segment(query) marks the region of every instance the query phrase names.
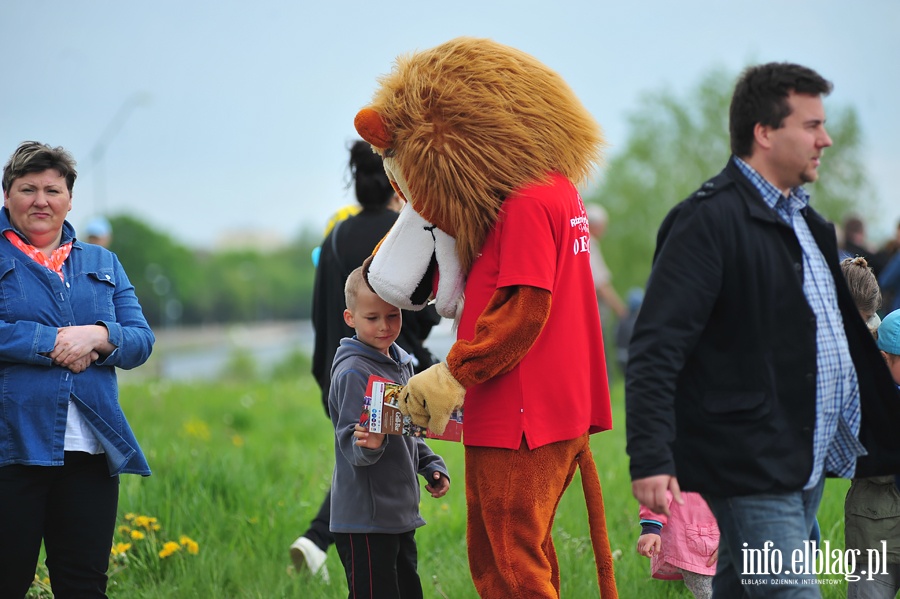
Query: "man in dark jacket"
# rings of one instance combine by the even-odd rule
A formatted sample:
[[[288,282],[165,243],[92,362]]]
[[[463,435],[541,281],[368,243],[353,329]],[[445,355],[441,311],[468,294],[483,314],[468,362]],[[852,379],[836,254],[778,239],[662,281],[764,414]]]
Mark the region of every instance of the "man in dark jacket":
[[[651,510],[666,513],[667,490],[680,502],[680,489],[701,492],[717,518],[721,534],[717,572],[713,585],[715,597],[820,597],[813,573],[792,563],[796,550],[803,550],[821,498],[825,475],[866,476],[900,471],[900,437],[893,432],[900,419],[900,399],[870,334],[859,316],[840,271],[834,227],[812,209],[802,184],[815,181],[823,150],[830,145],[821,96],[830,92],[831,84],[809,68],[787,63],[774,63],[748,68],[737,83],[730,110],[731,158],[724,170],[670,212],[660,227],[654,264],[630,346],[626,380],[627,437],[634,496]]]

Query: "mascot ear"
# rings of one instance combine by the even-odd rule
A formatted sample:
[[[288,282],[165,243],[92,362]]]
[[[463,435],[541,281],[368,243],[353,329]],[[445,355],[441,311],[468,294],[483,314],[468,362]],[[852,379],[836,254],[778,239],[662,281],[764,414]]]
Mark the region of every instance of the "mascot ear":
[[[362,138],[373,146],[381,150],[386,150],[391,148],[392,142],[392,137],[379,113],[370,108],[363,108],[356,116],[354,120],[354,126]]]

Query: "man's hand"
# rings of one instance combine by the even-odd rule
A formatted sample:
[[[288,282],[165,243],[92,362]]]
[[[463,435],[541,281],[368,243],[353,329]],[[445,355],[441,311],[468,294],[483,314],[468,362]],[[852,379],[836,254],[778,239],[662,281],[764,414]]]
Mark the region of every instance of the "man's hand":
[[[684,503],[677,480],[674,476],[662,474],[634,480],[632,484],[633,494],[640,504],[654,512],[669,515],[668,503],[666,491],[671,491],[674,501],[680,505]]]
[[[401,391],[398,397],[399,408],[404,415],[408,415],[414,424],[429,428],[438,435],[444,432],[452,412],[462,407],[465,399],[465,388],[453,377],[446,363],[439,363],[410,378],[407,384]]]

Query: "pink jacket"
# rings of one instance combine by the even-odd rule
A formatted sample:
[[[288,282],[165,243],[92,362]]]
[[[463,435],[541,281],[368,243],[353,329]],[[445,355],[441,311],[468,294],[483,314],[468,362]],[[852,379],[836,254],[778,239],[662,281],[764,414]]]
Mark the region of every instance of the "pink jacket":
[[[700,494],[692,492],[682,492],[685,503],[681,506],[673,501],[671,493],[667,493],[670,516],[654,513],[644,506],[640,506],[640,517],[642,522],[646,521],[657,522],[662,525],[661,535],[661,551],[651,558],[651,573],[654,578],[673,580],[682,578],[679,569],[706,575],[714,575],[716,565],[706,566],[708,559],[717,548],[719,541],[719,532],[715,518]]]

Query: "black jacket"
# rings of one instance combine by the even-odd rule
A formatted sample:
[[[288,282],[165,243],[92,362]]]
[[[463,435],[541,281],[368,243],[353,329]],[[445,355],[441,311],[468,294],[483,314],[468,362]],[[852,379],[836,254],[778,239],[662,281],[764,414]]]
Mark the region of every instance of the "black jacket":
[[[312,322],[315,332],[312,372],[322,391],[323,405],[328,412],[328,396],[333,358],[342,338],[351,337],[356,333],[344,323],[343,312],[345,308],[344,285],[350,272],[361,265],[396,221],[398,214],[386,208],[376,209],[367,209],[338,223],[323,241],[315,278],[312,307]],[[416,360],[415,372],[419,372],[437,361],[423,344],[431,329],[440,319],[433,306],[418,312],[403,311],[401,333],[396,342]]]
[[[627,444],[633,480],[656,474],[676,474],[682,489],[723,496],[800,490],[811,474],[816,394],[816,328],[814,315],[804,296],[801,247],[793,231],[766,205],[755,188],[730,160],[725,169],[670,212],[659,229],[656,252],[646,294],[630,345],[626,381]],[[900,436],[895,433],[900,417],[900,394],[852,300],[840,270],[834,227],[809,207],[802,213],[835,279],[838,302],[860,387],[862,418],[860,439],[870,454],[858,461],[858,476],[900,472]]]

